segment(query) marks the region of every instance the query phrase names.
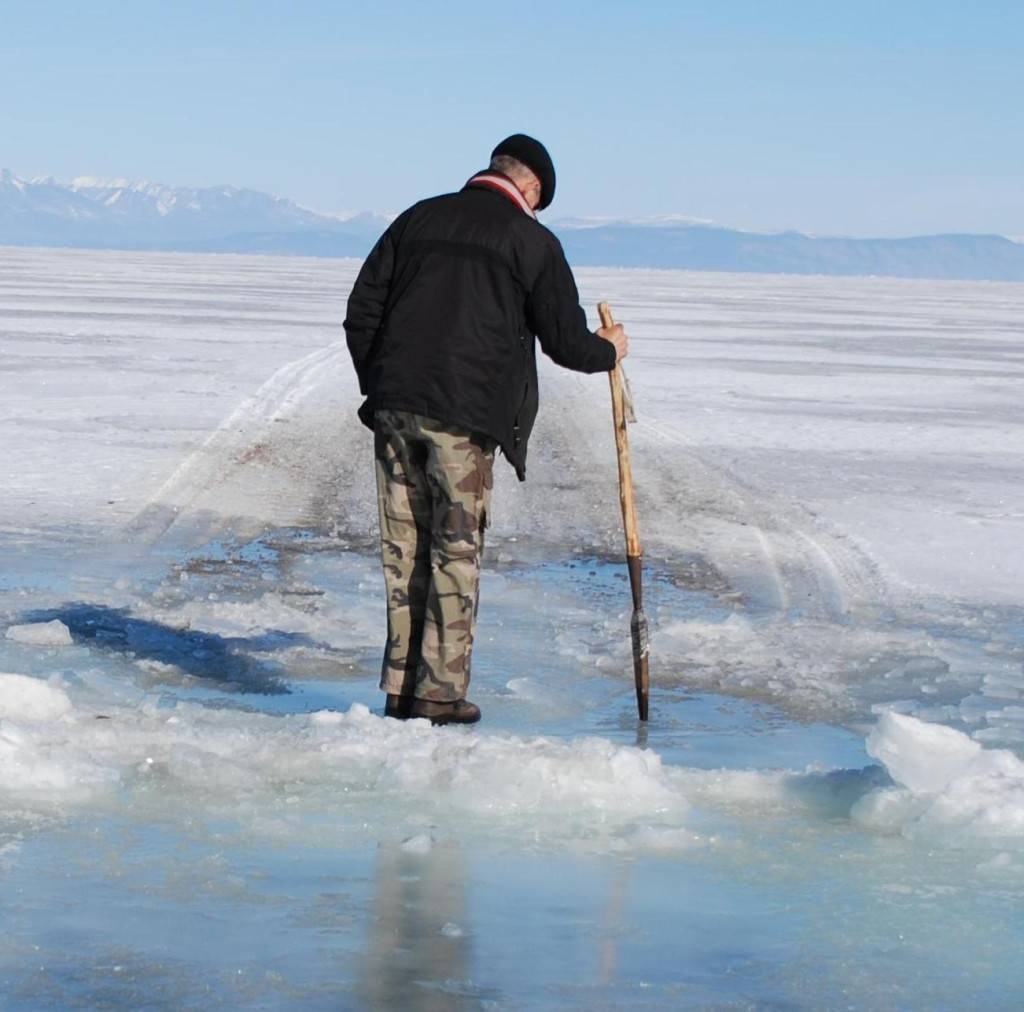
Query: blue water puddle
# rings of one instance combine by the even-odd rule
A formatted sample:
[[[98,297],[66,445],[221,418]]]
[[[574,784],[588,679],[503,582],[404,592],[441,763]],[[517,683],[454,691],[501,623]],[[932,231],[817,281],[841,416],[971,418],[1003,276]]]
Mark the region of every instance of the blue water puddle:
[[[579,1008],[610,1007],[631,997],[661,1009],[697,1000],[778,1002],[790,991],[776,961],[798,951],[799,934],[779,926],[775,906],[749,887],[706,874],[681,878],[659,862],[649,866],[558,856],[546,858],[495,857],[451,840],[420,856],[391,845],[345,855],[293,845],[288,851],[240,848],[228,854],[135,826],[108,824],[93,832],[90,857],[67,857],[67,841],[58,833],[38,843],[7,879],[23,896],[16,907],[7,906],[0,965],[5,1009],[86,1007],[133,1008]],[[743,907],[742,926],[733,912]]]
[[[630,595],[625,565],[593,558],[577,558],[522,568],[506,565],[485,573],[471,696],[485,709],[484,733],[540,735],[562,739],[593,735],[621,744],[654,749],[666,763],[705,769],[722,768],[752,769],[859,768],[869,764],[861,736],[834,725],[794,720],[773,706],[737,698],[652,686],[650,722],[638,721],[630,666],[612,674],[546,648],[573,618],[580,622],[585,639],[587,621],[621,625],[620,647],[628,648]],[[221,593],[253,576],[264,590],[267,574],[278,580],[283,546],[301,555],[305,542],[317,549],[303,560],[302,577],[341,601],[352,594],[352,553],[323,551],[323,544],[308,532],[277,533],[242,546],[219,540],[191,553],[183,565],[192,571],[189,593],[200,596],[212,585]],[[363,671],[327,679],[307,678],[297,671],[284,679],[287,693],[221,692],[214,681],[176,690],[164,698],[168,704],[176,698],[280,714],[306,713],[322,709],[346,711],[355,703],[380,713],[384,698],[376,686],[378,655],[370,651]],[[711,596],[676,586],[664,573],[647,570],[644,603],[648,614],[722,621],[732,612]],[[565,617],[566,606],[584,609],[587,615]],[[383,582],[370,590],[383,602]]]

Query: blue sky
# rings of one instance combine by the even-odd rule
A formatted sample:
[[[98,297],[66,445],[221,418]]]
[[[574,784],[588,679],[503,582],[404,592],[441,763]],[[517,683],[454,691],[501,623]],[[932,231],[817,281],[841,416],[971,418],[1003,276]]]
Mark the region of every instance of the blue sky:
[[[390,3],[301,2],[46,3],[0,0],[0,164],[22,175],[117,175],[195,186],[227,182],[279,193],[319,209],[400,209],[421,196],[452,189],[483,164],[495,142],[512,131],[532,132],[549,146],[559,171],[559,192],[548,216],[685,214],[742,227],[866,235],[961,231],[1024,235],[1024,3],[897,0],[883,2],[610,2]]]

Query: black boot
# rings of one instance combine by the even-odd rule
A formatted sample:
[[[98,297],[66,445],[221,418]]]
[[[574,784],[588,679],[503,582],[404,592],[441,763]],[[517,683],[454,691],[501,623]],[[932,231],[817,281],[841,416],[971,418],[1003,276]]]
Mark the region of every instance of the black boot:
[[[435,725],[443,725],[455,723],[462,724],[471,724],[481,720],[481,712],[478,706],[464,699],[457,700],[453,702],[438,702],[416,698],[412,700],[412,705],[407,716],[414,718],[425,718]]]
[[[405,696],[387,693],[384,711],[384,716],[402,720],[410,718],[410,710],[415,700],[413,696]]]

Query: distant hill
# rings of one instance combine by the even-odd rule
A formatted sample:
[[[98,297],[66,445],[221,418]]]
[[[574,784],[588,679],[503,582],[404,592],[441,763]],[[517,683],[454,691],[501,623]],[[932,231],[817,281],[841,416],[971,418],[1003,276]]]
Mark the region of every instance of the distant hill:
[[[19,245],[234,253],[262,253],[335,257],[364,257],[392,217],[372,212],[349,215],[325,214],[265,193],[229,186],[185,188],[146,182],[81,178],[63,183],[50,178],[23,180],[4,169],[0,174],[0,245]],[[550,222],[574,265],[667,268],[722,271],[1024,281],[1024,244],[1001,236],[951,234],[898,239],[862,239],[810,236],[795,232],[768,234],[740,231],[692,219],[665,217],[624,221],[565,219]]]
[[[288,200],[257,191],[228,186],[184,188],[146,182],[81,178],[63,183],[50,178],[22,180],[5,170],[0,171],[0,244],[148,250],[291,253],[330,256],[364,256],[391,217],[367,212],[346,217],[321,214]]]
[[[713,271],[843,275],[870,275],[923,278],[1024,281],[1024,244],[996,235],[949,234],[895,239],[859,239],[839,237],[812,237],[796,232],[762,234],[697,223],[655,222],[611,222],[588,226],[573,222],[567,227],[554,224],[571,262],[578,266],[617,266],[674,268]]]

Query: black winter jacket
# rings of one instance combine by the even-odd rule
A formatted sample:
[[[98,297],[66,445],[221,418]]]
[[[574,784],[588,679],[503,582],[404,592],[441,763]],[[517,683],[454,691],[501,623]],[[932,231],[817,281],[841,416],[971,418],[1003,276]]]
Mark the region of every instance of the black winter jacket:
[[[459,192],[421,201],[399,216],[382,236],[363,265],[348,300],[345,334],[365,400],[358,415],[372,429],[376,409],[396,409],[421,414],[490,436],[497,441],[521,480],[525,480],[527,444],[538,408],[535,335],[545,353],[561,366],[587,373],[611,370],[615,364],[615,346],[589,331],[570,269],[557,237],[500,192],[470,185]]]

